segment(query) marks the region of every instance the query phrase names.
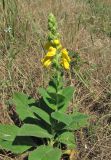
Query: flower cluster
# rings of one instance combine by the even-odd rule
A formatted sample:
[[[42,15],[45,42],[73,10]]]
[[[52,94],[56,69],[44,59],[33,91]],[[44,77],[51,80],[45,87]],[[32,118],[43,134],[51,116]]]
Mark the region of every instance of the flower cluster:
[[[63,46],[61,45],[59,40],[57,39],[55,40],[51,43],[50,42],[46,43],[45,48],[47,50],[48,50],[47,54],[45,56],[41,61],[43,65],[43,66],[47,68],[48,67],[52,64],[50,63],[54,63],[56,59],[58,59],[59,66],[62,66],[66,69],[70,69],[70,62],[71,60],[68,54],[68,53],[67,49],[61,47]],[[58,58],[56,58],[57,56]]]
[[[57,31],[57,23],[55,18],[53,14],[50,14],[48,20],[48,28],[49,32],[48,37],[48,41],[45,46],[46,47],[44,47],[46,51],[47,49],[47,54],[45,56],[41,61],[43,65],[43,66],[47,68],[48,67],[52,64],[58,68],[61,68],[62,65],[65,69],[69,70],[67,69],[70,69],[70,60],[71,62],[69,55],[68,56],[68,51],[64,48],[62,46],[60,42],[59,33]]]
[[[46,55],[45,56],[41,61],[43,64],[43,66],[47,68],[48,67],[51,65],[51,62],[53,58],[56,54],[56,48],[52,47],[53,46],[50,46]]]

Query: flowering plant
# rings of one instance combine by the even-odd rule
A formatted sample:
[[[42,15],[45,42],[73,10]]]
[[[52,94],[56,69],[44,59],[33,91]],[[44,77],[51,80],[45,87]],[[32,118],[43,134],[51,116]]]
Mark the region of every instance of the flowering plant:
[[[67,49],[63,48],[60,42],[60,37],[57,31],[57,23],[55,18],[53,14],[49,14],[48,25],[49,32],[48,37],[48,41],[45,46],[45,49],[47,52],[45,56],[41,61],[45,68],[51,68],[54,72],[50,79],[49,84],[47,88],[39,88],[39,92],[42,97],[37,101],[31,98],[23,93],[14,93],[13,98],[13,102],[16,107],[16,111],[19,117],[22,122],[20,126],[10,124],[6,125],[0,124],[0,148],[5,150],[10,151],[16,154],[20,154],[26,152],[28,153],[28,160],[60,160],[64,154],[68,154],[70,159],[71,160],[73,154],[76,149],[76,138],[74,132],[75,131],[87,125],[89,116],[84,114],[77,111],[73,111],[72,113],[67,113],[67,108],[73,96],[74,91],[74,87],[70,86],[64,87],[63,78],[63,69],[70,70],[70,63],[71,59],[69,56]]]
[[[52,64],[51,63],[57,68],[55,69],[60,69],[62,65],[65,69],[69,69],[70,68],[69,65],[70,61],[71,61],[69,56],[68,55],[68,51],[64,48],[62,46],[60,42],[59,35],[59,33],[57,31],[57,25],[55,17],[54,18],[53,14],[51,14],[49,15],[48,24],[49,33],[48,37],[48,41],[45,46],[45,49],[48,50],[48,51],[46,55],[42,60],[43,65],[44,67],[48,67]]]

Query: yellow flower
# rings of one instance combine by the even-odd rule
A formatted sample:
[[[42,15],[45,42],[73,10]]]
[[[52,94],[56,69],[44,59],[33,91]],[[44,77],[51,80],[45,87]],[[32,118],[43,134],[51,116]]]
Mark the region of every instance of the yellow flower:
[[[53,44],[57,46],[58,45],[60,45],[60,40],[56,39],[54,41],[53,39]]]
[[[49,46],[49,49],[47,53],[43,59],[41,61],[44,67],[46,67],[46,68],[50,66],[52,59],[56,54],[56,48],[55,48],[51,46],[50,48]]]
[[[44,60],[49,59],[56,55],[56,49],[52,47],[50,47],[49,50],[45,56],[46,57],[42,60],[46,61]]]
[[[70,64],[69,64],[71,60],[68,54],[68,52],[65,48],[61,50],[62,56],[62,66],[66,69],[70,69]]]
[[[51,59],[47,59],[47,60],[43,62],[43,66],[47,68],[48,67],[51,65]]]
[[[46,50],[50,50],[50,47],[51,49],[53,45],[53,48],[60,49],[62,48],[62,46],[60,42],[60,40],[56,39],[51,42],[47,42],[44,47]]]
[[[64,68],[68,70],[69,68],[70,70],[70,66],[68,61],[66,60],[68,59],[62,58],[62,64]]]
[[[47,53],[45,57],[52,57],[56,55],[56,48],[50,47],[48,52]]]
[[[47,52],[46,57],[51,57],[55,56],[56,52],[54,52],[50,51],[52,52]]]
[[[62,47],[62,46],[59,39],[56,39],[52,41],[52,45],[56,47],[57,49],[61,49]]]
[[[62,55],[63,59],[64,57],[69,63],[71,60],[68,54],[68,52],[65,48],[61,50]]]
[[[51,46],[49,47],[49,51],[56,52],[56,48],[55,48]]]

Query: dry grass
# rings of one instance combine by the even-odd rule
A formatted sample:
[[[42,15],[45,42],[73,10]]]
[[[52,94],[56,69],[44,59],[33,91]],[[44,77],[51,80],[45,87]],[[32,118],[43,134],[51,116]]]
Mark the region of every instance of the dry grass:
[[[90,3],[92,1],[84,0],[66,0],[62,1],[44,0],[33,1],[29,0],[6,0],[4,7],[2,1],[0,3],[0,10],[1,14],[0,21],[0,61],[0,97],[1,101],[0,108],[0,123],[13,123],[9,115],[9,112],[7,108],[7,101],[12,95],[15,90],[24,92],[36,98],[38,97],[37,92],[37,87],[47,83],[48,76],[44,78],[43,70],[41,65],[40,60],[44,53],[42,47],[42,46],[46,39],[47,29],[47,17],[50,12],[54,13],[58,21],[59,31],[61,34],[63,45],[72,50],[78,50],[82,60],[84,62],[79,70],[72,79],[72,84],[76,85],[76,93],[74,103],[74,107],[78,107],[82,111],[96,116],[91,121],[91,126],[87,129],[82,130],[77,133],[78,149],[80,152],[78,159],[87,160],[110,160],[111,154],[111,136],[110,134],[111,130],[110,126],[111,116],[111,52],[110,54],[111,46],[111,28],[110,24],[111,22],[110,1],[101,0],[97,5],[95,0]],[[0,154],[0,160],[13,160],[6,152]],[[7,30],[11,27],[11,32]],[[93,9],[91,6],[93,3]],[[104,4],[106,8],[104,9]]]

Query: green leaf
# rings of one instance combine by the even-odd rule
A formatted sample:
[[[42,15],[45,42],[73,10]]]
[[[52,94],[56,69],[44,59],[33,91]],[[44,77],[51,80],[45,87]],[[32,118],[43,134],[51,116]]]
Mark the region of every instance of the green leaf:
[[[56,89],[52,86],[49,85],[47,88],[47,92],[50,93],[56,93]]]
[[[0,139],[0,149],[4,150],[2,149],[4,149],[8,151],[10,151],[16,154],[20,154],[24,152],[33,146],[35,146],[34,142],[28,137],[18,137],[20,138],[16,139],[17,140],[13,142],[4,140],[2,139]]]
[[[63,107],[65,98],[63,95],[55,93],[47,93],[47,91],[43,88],[41,88],[40,87],[39,92],[43,98],[45,102],[51,109],[56,110],[58,107],[58,109]]]
[[[29,156],[28,160],[35,160],[35,156],[36,158],[36,160],[42,160],[43,156],[49,151],[53,148],[52,147],[43,145],[39,147],[35,150],[30,153]]]
[[[59,122],[63,122],[64,124],[68,125],[72,122],[72,118],[71,115],[70,115],[63,113],[62,113],[58,111],[54,112],[51,114],[51,117],[59,121]]]
[[[35,160],[36,157],[36,160],[53,160],[51,159],[56,160],[60,160],[61,156],[61,150],[57,148],[53,148],[50,146],[43,146],[43,145],[39,147],[35,150],[29,154],[29,159],[27,160]]]
[[[39,92],[41,96],[42,96],[44,101],[48,106],[49,107],[53,110],[57,109],[56,108],[55,104],[54,106],[52,100],[52,99],[45,89],[43,88],[39,88]]]
[[[66,111],[70,101],[72,99],[74,91],[74,87],[70,86],[66,87],[61,90],[60,89],[60,94],[64,96],[65,98],[64,102],[64,106],[60,109],[61,112],[65,112]]]
[[[40,95],[45,98],[46,97],[50,98],[49,94],[47,93],[46,89],[45,89],[41,87],[40,86],[39,91]]]
[[[63,107],[64,105],[65,97],[63,95],[56,93],[50,93],[49,95],[51,96],[53,104],[52,102],[52,105],[55,105],[57,110],[58,109],[59,109]]]
[[[14,153],[21,153],[27,150],[33,146],[35,146],[35,144],[32,140],[31,138],[27,137],[17,137],[17,135],[19,131],[20,128],[14,125],[10,125],[6,124],[7,125],[0,124],[0,149],[4,149],[8,151],[10,151]]]
[[[0,138],[8,141],[13,141],[15,138],[19,129],[17,126],[13,125],[5,124],[7,125],[4,124],[0,124]]]
[[[63,88],[62,93],[65,97],[67,101],[70,101],[72,99],[74,91],[74,87],[70,86]]]
[[[72,115],[72,117],[73,121],[69,124],[68,129],[73,130],[77,130],[81,128],[86,126],[87,124],[88,126],[88,119],[91,118],[87,115],[79,112],[74,112]]]
[[[75,130],[81,129],[79,128],[84,127],[89,124],[88,123],[89,116],[85,114],[79,112],[75,112],[72,114],[68,114],[62,113],[58,111],[55,112],[54,111],[51,115],[51,117],[59,121],[60,122],[62,122],[68,126],[63,127],[65,128],[63,129],[72,130],[74,131]]]
[[[56,148],[53,149],[46,153],[46,155],[43,155],[45,156],[41,159],[44,160],[53,160],[51,159],[56,160],[60,160],[61,156],[61,154],[62,154],[60,149]]]
[[[32,104],[36,102],[35,99],[31,98],[28,98],[28,104]]]
[[[60,142],[64,144],[66,144],[68,149],[72,149],[76,147],[75,136],[74,138],[74,133],[66,131],[64,132],[63,133],[59,135],[58,140]]]
[[[52,136],[48,131],[44,129],[39,126],[30,124],[24,124],[20,129],[18,133],[18,136],[31,136],[43,138],[51,138]]]
[[[61,90],[59,89],[63,88],[63,77],[59,71],[59,80],[57,75],[53,76],[50,82],[49,81],[49,85],[53,87],[54,88],[56,89],[54,90]]]
[[[34,118],[34,116],[32,112],[30,111],[28,103],[29,104],[33,101],[27,98],[29,97],[27,95],[23,93],[19,93],[15,92],[13,96],[13,103],[14,103],[16,107],[16,111],[18,114],[21,120],[23,120],[27,118],[27,117],[31,117]]]
[[[30,110],[34,113],[35,113],[42,119],[50,125],[51,125],[50,119],[50,115],[42,109],[38,107],[34,106],[33,106],[29,108],[31,109]]]

